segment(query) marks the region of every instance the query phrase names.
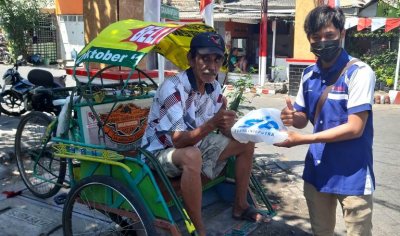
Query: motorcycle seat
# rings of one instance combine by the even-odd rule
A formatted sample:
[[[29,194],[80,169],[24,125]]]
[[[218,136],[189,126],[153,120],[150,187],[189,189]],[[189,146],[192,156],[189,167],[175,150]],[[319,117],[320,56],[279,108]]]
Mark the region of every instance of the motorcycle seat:
[[[37,86],[42,86],[46,88],[51,88],[57,87],[61,86],[55,83],[54,82],[54,78],[52,74],[48,71],[40,69],[34,69],[28,72],[28,81]]]

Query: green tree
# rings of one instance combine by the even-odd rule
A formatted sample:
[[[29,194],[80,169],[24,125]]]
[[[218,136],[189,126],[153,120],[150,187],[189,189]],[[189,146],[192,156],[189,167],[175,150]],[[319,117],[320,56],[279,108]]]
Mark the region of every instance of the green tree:
[[[27,56],[27,48],[26,43],[27,35],[33,32],[44,15],[41,13],[40,9],[48,4],[47,0],[0,0],[0,25],[7,34],[8,46],[14,59],[19,55]]]
[[[394,12],[392,13],[394,13],[396,17],[400,17],[400,2],[397,2],[397,6],[396,6],[392,9],[390,10]]]

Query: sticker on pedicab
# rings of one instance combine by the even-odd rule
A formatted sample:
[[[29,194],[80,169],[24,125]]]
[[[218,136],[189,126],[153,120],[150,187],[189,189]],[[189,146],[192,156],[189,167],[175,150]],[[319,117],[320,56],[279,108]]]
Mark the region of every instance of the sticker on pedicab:
[[[94,105],[93,108],[98,115],[101,122],[106,122],[103,126],[103,128],[99,128],[97,120],[89,106],[84,106],[80,107],[80,112],[83,116],[82,123],[82,127],[85,143],[99,145],[103,145],[123,151],[135,149],[139,146],[147,124],[147,118],[152,101],[151,97],[146,99],[138,99],[118,102],[113,108],[114,103],[109,103]],[[113,110],[110,114],[111,108]]]
[[[91,111],[87,113],[87,127],[88,127],[92,128],[97,126],[97,123],[95,115],[94,116],[93,111],[92,113]]]
[[[151,25],[148,26],[143,28],[129,29],[132,33],[132,35],[126,39],[122,40],[122,42],[131,42],[135,43],[137,47],[135,51],[139,51],[142,49],[153,45],[159,43],[160,40],[167,35],[177,29],[176,27],[172,28],[170,27],[166,27]]]
[[[108,64],[115,64],[123,66],[127,66],[136,65],[146,54],[142,52],[131,51],[118,49],[103,48],[97,47],[92,47],[86,52],[79,56],[76,61],[77,64],[86,61],[96,62]]]
[[[150,109],[143,109],[131,103],[126,104],[119,104],[117,108],[110,114],[100,114],[100,118],[103,122],[108,121],[104,126],[104,132],[110,140],[116,143],[129,144],[137,141],[143,136],[147,122],[147,117]]]

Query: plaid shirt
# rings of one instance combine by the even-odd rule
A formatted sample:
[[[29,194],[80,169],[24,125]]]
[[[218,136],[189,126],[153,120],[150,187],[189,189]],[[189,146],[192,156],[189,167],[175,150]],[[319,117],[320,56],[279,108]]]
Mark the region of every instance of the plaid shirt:
[[[222,105],[222,93],[220,83],[216,80],[212,83],[206,84],[206,91],[203,95],[198,92],[194,76],[192,70],[189,69],[165,80],[158,89],[153,100],[148,119],[148,124],[142,140],[142,147],[153,153],[163,149],[173,147],[172,139],[171,135],[173,131],[190,131],[200,126],[213,117],[219,110]]]

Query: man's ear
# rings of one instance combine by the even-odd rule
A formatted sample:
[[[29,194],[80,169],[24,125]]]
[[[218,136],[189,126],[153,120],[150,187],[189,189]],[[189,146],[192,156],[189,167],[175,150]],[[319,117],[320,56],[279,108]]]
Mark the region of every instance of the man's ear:
[[[341,39],[345,40],[343,39],[345,39],[346,31],[344,28],[341,32]]]
[[[194,52],[190,51],[187,53],[187,59],[190,67],[194,66],[193,65],[193,62],[194,58],[192,57],[192,53]]]

